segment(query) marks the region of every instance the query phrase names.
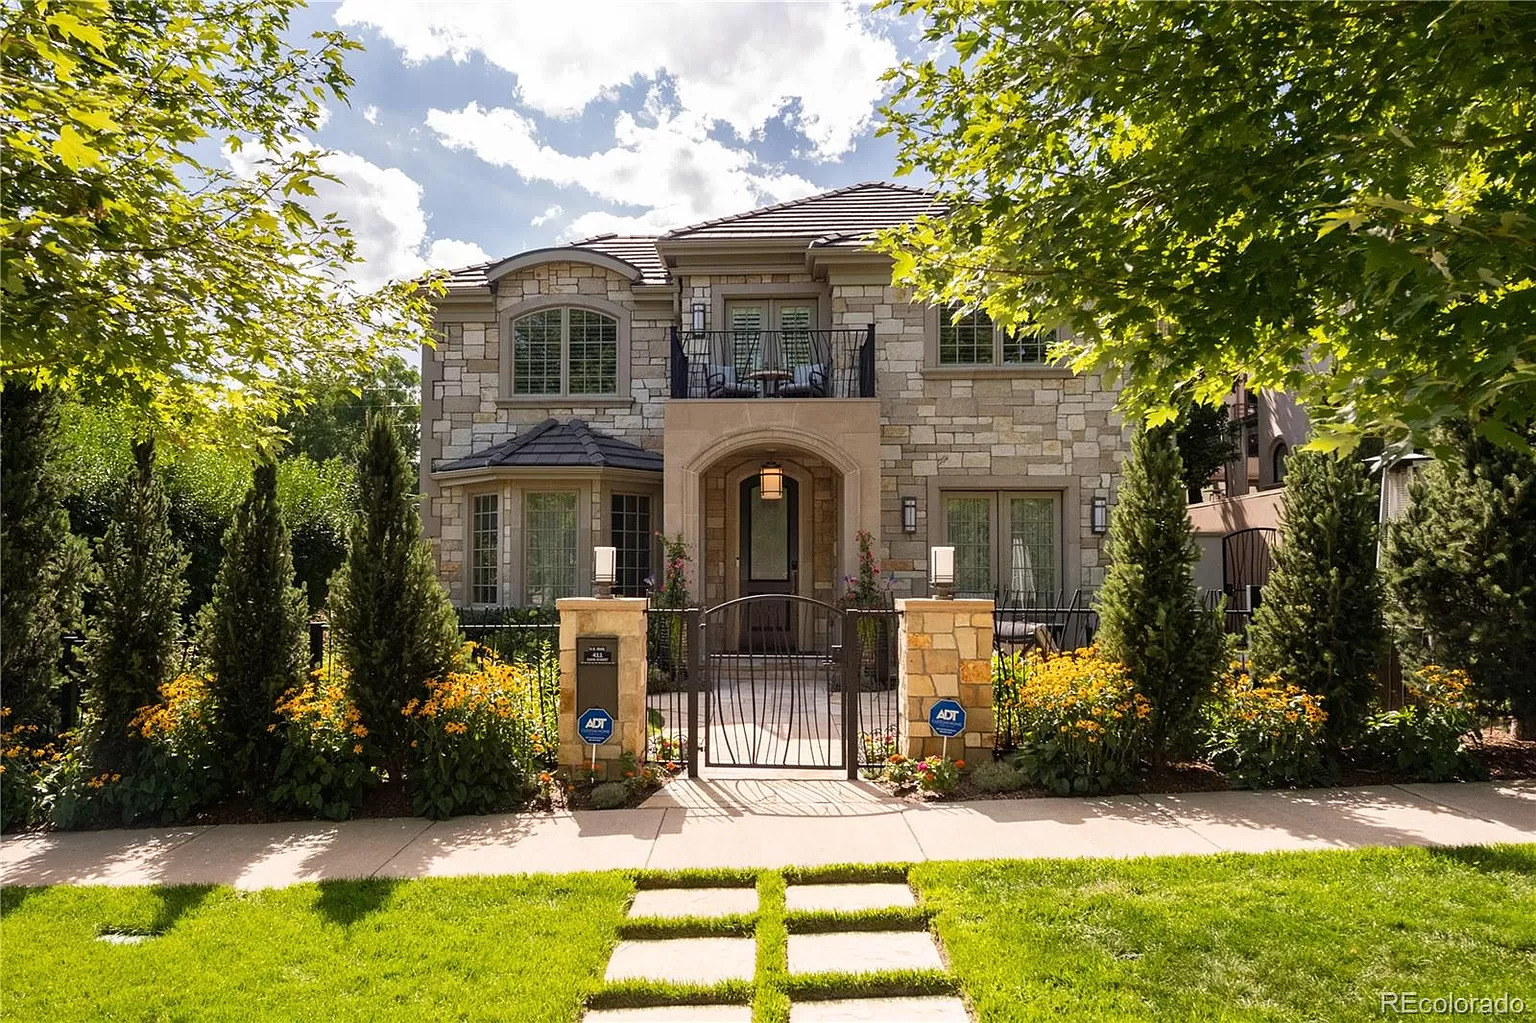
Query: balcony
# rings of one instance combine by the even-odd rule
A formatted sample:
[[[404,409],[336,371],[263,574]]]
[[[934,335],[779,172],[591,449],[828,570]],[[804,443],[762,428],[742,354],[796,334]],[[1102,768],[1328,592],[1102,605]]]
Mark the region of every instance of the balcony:
[[[827,330],[763,330],[699,331],[671,329],[671,398],[763,399],[784,398],[875,398],[874,349],[874,325],[864,327]]]

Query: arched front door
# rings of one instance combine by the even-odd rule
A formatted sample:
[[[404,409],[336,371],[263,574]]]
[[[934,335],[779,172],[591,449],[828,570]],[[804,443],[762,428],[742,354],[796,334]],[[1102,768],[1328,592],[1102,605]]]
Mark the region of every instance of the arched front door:
[[[760,476],[754,473],[740,483],[740,548],[738,555],[740,596],[798,593],[799,555],[798,482],[786,475],[783,480],[783,496],[776,500],[762,500]],[[749,651],[784,651],[796,649],[796,618],[788,601],[773,601],[758,606],[754,614],[743,617],[740,641],[742,648]]]

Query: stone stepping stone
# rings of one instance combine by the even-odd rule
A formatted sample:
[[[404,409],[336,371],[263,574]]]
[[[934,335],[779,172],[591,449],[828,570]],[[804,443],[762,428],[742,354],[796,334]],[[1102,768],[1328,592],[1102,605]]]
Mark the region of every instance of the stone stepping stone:
[[[703,938],[621,941],[613,952],[605,976],[605,981],[644,980],[702,984],[715,984],[732,980],[751,980],[754,975],[756,944],[755,938],[711,938]]]
[[[751,1023],[752,1014],[750,1006],[734,1005],[686,1005],[596,1010],[587,1013],[584,1019],[585,1023]]]
[[[790,1023],[971,1023],[963,1002],[954,996],[925,996],[919,997],[879,998],[798,1002],[791,1005]]]
[[[644,889],[637,893],[628,913],[629,918],[648,917],[716,917],[735,914],[751,914],[758,910],[758,897],[755,888]]]
[[[792,934],[788,935],[788,968],[790,974],[835,972],[858,973],[908,969],[943,970],[944,966],[937,946],[932,936],[926,931],[873,931],[848,933]]]
[[[891,908],[916,907],[916,900],[910,888],[903,883],[866,883],[862,884],[815,884],[789,885],[786,890],[786,906],[789,912],[821,911],[858,911]]]

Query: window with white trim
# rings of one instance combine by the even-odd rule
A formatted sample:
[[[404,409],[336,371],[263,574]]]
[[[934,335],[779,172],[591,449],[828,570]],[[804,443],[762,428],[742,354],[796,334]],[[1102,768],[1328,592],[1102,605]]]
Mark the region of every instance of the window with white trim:
[[[1058,599],[1062,585],[1062,551],[1059,495],[1054,493],[956,491],[943,494],[945,544],[955,546],[955,591],[961,595],[990,597],[1000,591],[1017,600],[1038,601]]]
[[[473,496],[472,505],[471,603],[492,605],[500,603],[499,576],[499,494],[482,494]]]
[[[571,307],[542,309],[512,321],[512,393],[517,396],[617,396],[619,387],[619,340],[618,321],[613,317],[593,310]]]
[[[524,494],[524,581],[526,602],[531,605],[549,605],[559,598],[578,595],[577,562],[577,494],[573,492],[529,492]]]
[[[998,365],[1045,365],[1048,361],[1050,348],[1057,336],[1055,329],[1032,331],[1025,330],[1005,331],[998,328],[984,310],[974,310],[955,319],[950,310],[941,310],[938,343],[938,364],[944,366]]]

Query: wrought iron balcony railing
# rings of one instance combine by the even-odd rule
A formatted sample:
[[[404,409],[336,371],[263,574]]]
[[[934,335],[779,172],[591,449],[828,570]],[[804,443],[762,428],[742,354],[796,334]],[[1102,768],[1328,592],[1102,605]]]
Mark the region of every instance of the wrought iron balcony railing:
[[[875,396],[874,351],[874,325],[859,328],[824,330],[762,330],[694,331],[671,328],[671,398],[871,398]]]

